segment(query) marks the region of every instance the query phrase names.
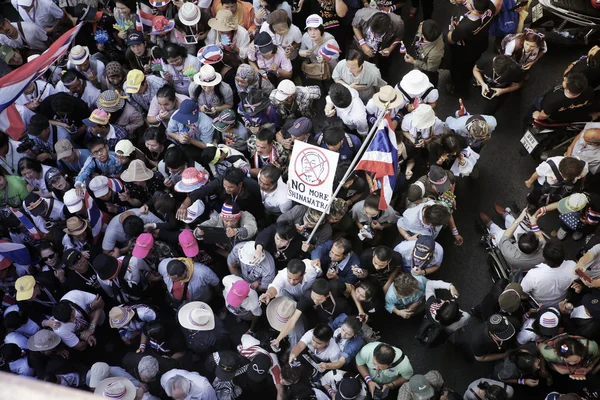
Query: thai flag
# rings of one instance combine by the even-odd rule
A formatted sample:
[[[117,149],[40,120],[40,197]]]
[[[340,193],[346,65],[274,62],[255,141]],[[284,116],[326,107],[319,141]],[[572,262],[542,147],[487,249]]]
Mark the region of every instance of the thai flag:
[[[32,261],[27,247],[22,244],[9,242],[5,240],[0,240],[0,257],[9,259],[15,264],[27,266],[31,265]]]
[[[381,188],[381,196],[379,206],[381,210],[387,209],[391,200],[395,184],[398,167],[398,147],[389,112],[387,112],[382,120],[374,137],[357,165],[356,170],[362,170],[374,173],[375,177]]]
[[[12,213],[15,215],[33,238],[33,239],[37,240],[41,239],[39,232],[32,221],[30,220],[28,216],[22,213],[19,209],[15,208],[11,208]]]
[[[108,180],[108,187],[113,191],[116,193],[120,193],[125,190],[123,189],[125,188],[122,182],[119,180],[115,178],[107,178]]]
[[[153,20],[155,16],[151,12],[147,12],[141,9],[140,5],[138,2],[136,13],[136,29],[143,32],[144,34],[148,34],[153,31]]]
[[[94,243],[98,240],[102,231],[103,224],[102,217],[102,212],[96,204],[94,200],[86,190],[84,197],[84,202],[87,212],[89,221],[92,229],[92,233],[94,238]]]
[[[0,79],[0,128],[8,133],[13,139],[18,140],[24,132],[25,126],[23,121],[14,103],[15,101],[25,90],[39,75],[59,58],[66,53],[79,31],[81,24],[79,24],[64,34],[57,40],[40,56],[18,68]]]

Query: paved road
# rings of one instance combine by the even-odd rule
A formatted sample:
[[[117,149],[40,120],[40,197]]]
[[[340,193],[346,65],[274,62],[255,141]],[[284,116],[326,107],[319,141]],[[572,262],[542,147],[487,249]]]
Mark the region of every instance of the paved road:
[[[529,80],[521,91],[510,94],[511,98],[496,115],[498,128],[481,154],[480,164],[481,176],[477,181],[464,179],[459,182],[456,189],[458,210],[454,213],[458,228],[465,241],[463,247],[456,246],[449,232],[445,229],[438,239],[446,251],[442,267],[432,278],[453,282],[461,293],[460,302],[462,310],[469,310],[486,294],[492,283],[486,261],[487,253],[479,244],[480,234],[474,225],[479,211],[486,211],[490,216],[494,215],[492,205],[496,201],[507,206],[515,201],[523,207],[527,191],[523,183],[532,173],[536,164],[531,158],[519,156],[519,140],[522,134],[521,121],[525,112],[536,96],[540,95],[562,79],[562,73],[568,64],[584,53],[585,49],[562,48],[549,45],[549,51],[534,67]],[[400,347],[407,352],[416,373],[424,373],[432,369],[438,369],[442,374],[448,386],[462,393],[471,382],[490,373],[492,366],[481,363],[467,363],[455,349],[445,345],[435,349],[425,349],[413,338],[421,320],[404,321],[396,317],[385,317],[386,327],[382,333],[384,340]],[[457,8],[446,1],[436,1],[433,17],[443,29],[447,29],[450,14],[458,14]],[[458,99],[448,95],[441,89],[436,114],[443,120],[458,108]],[[470,87],[470,99],[465,101],[466,108],[473,114],[482,108],[477,88]],[[392,61],[399,68],[391,68],[398,74],[390,79],[390,84],[396,84],[409,67],[398,57]],[[539,392],[549,393],[545,389],[538,392],[520,389],[516,398],[544,398]],[[417,24],[416,20],[408,20],[405,38],[406,43],[411,43]],[[440,89],[449,79],[448,71],[443,71],[440,81]],[[473,318],[467,330],[482,322]],[[577,246],[571,243],[570,256],[575,254]],[[548,221],[540,221],[541,227],[548,226]],[[405,7],[403,20],[407,21]],[[415,178],[421,176],[415,172]]]

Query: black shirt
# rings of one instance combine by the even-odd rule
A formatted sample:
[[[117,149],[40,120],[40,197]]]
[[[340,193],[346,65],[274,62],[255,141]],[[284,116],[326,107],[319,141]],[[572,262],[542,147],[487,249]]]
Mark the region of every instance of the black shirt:
[[[38,112],[46,116],[50,120],[56,120],[67,123],[69,125],[74,125],[78,127],[83,125],[83,119],[88,118],[90,114],[89,108],[84,101],[69,94],[61,92],[50,96],[43,100],[39,107]],[[51,106],[52,99],[59,98],[61,102],[66,102],[71,106],[72,112],[68,114],[66,118],[64,119],[56,115]]]
[[[286,268],[289,261],[293,259],[302,259],[309,256],[302,251],[302,237],[297,233],[285,249],[277,250],[274,237],[276,232],[276,224],[273,224],[263,230],[257,235],[255,244],[263,246],[263,250],[272,255],[274,259],[276,268],[278,271]]]
[[[348,188],[342,187],[338,193],[337,197],[344,200],[348,200],[359,192],[363,195],[359,200],[359,201],[366,197],[368,193],[368,186],[366,182],[363,178],[357,176],[352,183]]]
[[[215,326],[213,330],[201,331],[189,330],[182,327],[181,329],[186,339],[187,347],[193,352],[199,355],[207,354],[216,351],[229,349],[231,345],[228,333],[219,317],[215,319]]]
[[[591,118],[587,115],[590,111],[594,98],[594,90],[588,86],[580,95],[575,98],[568,98],[563,87],[560,85],[555,87],[544,95],[541,104],[543,112],[550,117],[552,121],[564,122],[587,121]]]
[[[483,14],[483,15],[474,19],[470,18],[467,14],[461,16],[459,22],[453,31],[451,37],[453,42],[457,44],[471,49],[476,52],[482,53],[488,46],[489,25],[495,13],[495,6],[490,1],[488,9]]]
[[[375,247],[364,250],[360,257],[360,267],[368,271],[369,276],[377,280],[383,287],[389,278],[390,274],[397,268],[402,267],[402,257],[398,252],[393,252],[391,261],[385,269],[377,270],[373,264],[374,251]]]
[[[79,290],[96,294],[104,295],[105,293],[102,289],[98,281],[97,275],[94,271],[90,265],[87,272],[83,273],[79,273],[73,270],[67,268],[65,271],[66,273],[66,286],[68,291],[75,290]]]
[[[588,81],[588,86],[594,89],[600,86],[600,68],[593,68],[588,65],[588,57],[584,56],[577,61],[573,66],[569,72],[578,72],[583,73],[586,77]]]
[[[513,83],[521,82],[522,78],[522,74],[516,63],[513,62],[510,68],[502,75],[498,75],[493,68],[493,61],[496,55],[490,54],[484,54],[478,61],[476,65],[482,74],[485,82],[490,88],[505,88],[509,86]]]
[[[501,342],[499,346],[491,337],[486,324],[485,322],[473,329],[471,337],[471,349],[473,356],[478,357],[494,354],[500,354],[516,347],[516,335],[508,341]]]
[[[319,323],[328,323],[334,320],[338,316],[343,313],[350,314],[352,310],[345,297],[337,294],[338,289],[334,289],[330,293],[326,301],[318,306],[314,304],[309,291],[297,304],[297,309],[301,311],[309,320],[309,326],[313,326]],[[330,281],[330,284],[334,282],[336,281]]]

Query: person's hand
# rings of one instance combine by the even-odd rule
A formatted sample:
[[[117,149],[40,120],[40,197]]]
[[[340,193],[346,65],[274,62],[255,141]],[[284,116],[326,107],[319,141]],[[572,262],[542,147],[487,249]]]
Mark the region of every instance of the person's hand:
[[[273,347],[280,348],[280,339],[279,341],[276,337],[275,339],[271,340],[270,345]]]
[[[173,3],[177,8],[181,8],[183,6],[184,2],[183,0],[174,0]]]
[[[190,139],[187,133],[183,133],[179,135],[178,134],[177,138],[181,145],[182,144],[189,144],[190,140]]]
[[[378,53],[380,54],[384,57],[388,57],[391,53],[391,49],[389,48],[387,48],[382,50]]]
[[[187,217],[187,208],[185,207],[179,207],[176,213],[176,218],[179,220],[185,220]]]
[[[227,237],[232,238],[236,236],[237,234],[237,229],[233,228],[227,227],[225,232]]]
[[[297,232],[301,233],[305,231],[305,227],[304,226],[299,224],[295,224],[295,225]]]
[[[80,339],[84,341],[88,341],[88,340],[94,333],[94,329],[91,329],[91,328],[84,331],[80,334]]]
[[[570,287],[571,288],[577,293],[581,293],[583,286],[580,284],[576,282],[573,282]]]
[[[412,317],[413,316],[413,312],[406,310],[399,310],[398,314],[397,315],[405,319],[408,319]]]
[[[381,387],[375,381],[371,380],[367,385],[370,393],[372,398],[373,396],[374,398],[374,393],[376,389],[381,389]]]
[[[284,149],[289,150],[293,147],[292,146],[293,142],[291,138],[287,138],[289,139],[284,139],[283,144]]]
[[[535,120],[537,120],[540,115],[540,111],[534,111],[532,114],[532,118]]]
[[[93,335],[91,335],[91,336],[86,339],[88,340],[86,340],[89,346],[95,346],[97,343],[96,337]]]
[[[104,307],[105,303],[103,299],[100,295],[97,295],[95,299],[92,302],[90,306],[94,310],[102,309]]]
[[[118,210],[118,207],[113,204],[109,203],[106,203],[105,205],[107,209],[108,213],[112,214],[116,214]]]
[[[99,44],[98,42],[97,46],[97,50],[100,52],[104,51],[105,49],[105,45],[103,44]]]
[[[253,257],[253,262],[254,264],[258,264],[259,262],[263,257],[263,252],[262,248],[255,248],[254,254]]]
[[[258,12],[256,14],[256,19],[261,20],[266,16],[266,9],[264,8],[260,8]]]
[[[90,252],[89,250],[85,250],[80,252],[83,257],[89,260],[90,256]]]
[[[311,265],[316,268],[321,268],[321,260],[319,259],[313,259],[315,260],[311,260]]]
[[[405,176],[406,180],[410,180],[411,179],[413,175],[413,171],[408,169],[405,172]]]
[[[163,78],[168,81],[171,82],[173,82],[173,77],[171,73],[169,72],[163,72]]]
[[[404,61],[411,64],[414,64],[415,60],[414,58],[407,53],[404,56]]]
[[[258,290],[260,286],[260,282],[258,281],[259,280],[255,281],[250,284],[250,288],[254,290]]]
[[[484,82],[485,83],[481,83],[481,92],[482,96],[486,96],[488,91],[490,90],[488,85]]]
[[[352,272],[356,277],[360,279],[365,277],[366,275],[366,271],[358,266],[354,265],[352,267]]]
[[[153,223],[147,223],[145,224],[144,225],[144,231],[149,233],[155,230],[155,224]]]
[[[379,230],[383,230],[384,228],[379,221],[375,220],[371,222],[371,227],[374,229]]]
[[[356,82],[354,82],[348,86],[356,90],[364,90],[366,86],[366,85],[361,84]]]
[[[54,270],[54,275],[60,282],[64,282],[65,278],[65,270],[61,268],[61,269]]]
[[[529,180],[527,180],[526,182],[525,180],[525,185],[527,188],[531,188],[533,186],[533,182]]]
[[[418,267],[412,267],[411,270],[411,274],[417,276],[422,276],[426,275],[426,270]]]
[[[285,54],[287,58],[289,58],[292,52],[292,47],[293,46],[290,45],[286,46],[284,52],[285,50]]]
[[[420,148],[424,148],[425,146],[425,141],[422,139],[420,139],[415,145],[415,147]],[[443,156],[440,157],[440,158],[441,159]],[[445,162],[445,157],[444,160]]]
[[[368,58],[372,58],[374,55],[373,49],[369,46],[366,44],[361,45],[361,47],[362,50]]]
[[[201,228],[197,227],[194,232],[194,236],[198,236],[202,237],[204,235],[204,231]]]
[[[268,305],[271,300],[270,294],[269,296],[266,292],[259,296],[259,302],[264,304],[267,305]]]
[[[459,246],[461,246],[464,242],[464,241],[463,237],[459,234],[458,235],[454,235],[455,244]]]
[[[301,243],[303,244],[302,245],[301,248],[303,252],[307,252],[311,251],[314,247],[313,245],[305,241]]]
[[[123,40],[125,40],[127,37],[127,32],[123,31],[119,31],[121,32],[118,32],[118,37]]]
[[[310,56],[311,53],[310,50],[300,50],[299,53],[300,57],[306,58]]]
[[[333,104],[327,104],[324,110],[326,116],[328,117],[332,117],[336,115],[336,110]]]
[[[534,62],[530,62],[523,65],[522,69],[525,70],[529,70],[534,64]]]
[[[506,89],[502,88],[492,88],[491,91],[492,91],[492,95],[491,98],[494,98],[504,94],[506,91]]]
[[[85,193],[83,186],[79,186],[77,187],[76,188],[76,193],[78,197],[83,197]],[[30,185],[28,183],[27,188],[29,192],[34,188],[32,187],[31,186],[31,190],[29,189]]]
[[[290,352],[289,359],[288,358],[288,363],[291,365],[294,361],[296,359],[296,355],[292,352]]]
[[[166,179],[165,179],[163,183],[164,183],[164,185],[168,188],[172,187],[174,184],[172,180],[170,179],[172,178],[168,178]]]
[[[210,109],[210,108],[205,105],[201,105],[200,107],[200,111],[204,113],[208,113]]]
[[[58,329],[62,324],[62,323],[58,321],[53,318],[52,318],[42,322],[42,326],[51,328],[52,329]]]
[[[170,117],[170,112],[168,111],[160,110],[158,114],[158,115],[162,121],[167,121]]]
[[[150,64],[146,64],[143,66],[144,72],[146,75],[151,73],[152,72]]]
[[[125,191],[119,193],[118,195],[120,200],[124,202],[127,202],[132,199],[131,198],[127,189],[123,190]]]
[[[457,298],[459,297],[459,293],[455,286],[453,285],[451,285],[449,290],[450,290],[451,295],[455,298]]]
[[[149,208],[148,205],[145,204],[140,207],[139,212],[142,214],[146,214],[149,212]]]
[[[52,158],[52,155],[49,153],[42,153],[36,156],[37,160],[43,163],[45,161]]]
[[[336,271],[331,271],[333,270],[328,269],[326,275],[329,280],[334,280],[339,278],[339,277]]]
[[[414,235],[406,237],[405,240],[412,241],[416,241],[418,239],[419,235],[417,234]]]
[[[327,363],[323,362],[319,363],[318,365],[321,370],[321,371],[325,371],[329,369],[327,365]]]

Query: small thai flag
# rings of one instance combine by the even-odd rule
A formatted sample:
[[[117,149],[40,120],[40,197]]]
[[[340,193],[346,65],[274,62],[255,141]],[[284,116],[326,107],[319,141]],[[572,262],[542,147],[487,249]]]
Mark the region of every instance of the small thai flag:
[[[329,61],[338,54],[342,53],[341,52],[341,49],[334,45],[330,43],[326,43],[326,44],[322,46],[319,50],[319,54],[323,57],[324,60]]]

